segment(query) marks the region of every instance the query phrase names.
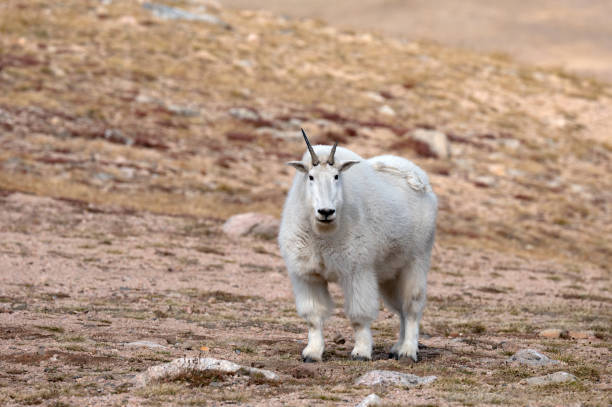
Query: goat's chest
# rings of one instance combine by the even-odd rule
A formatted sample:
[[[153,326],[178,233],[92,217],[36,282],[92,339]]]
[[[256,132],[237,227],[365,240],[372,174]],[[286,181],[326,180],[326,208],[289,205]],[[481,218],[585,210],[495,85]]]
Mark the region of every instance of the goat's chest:
[[[325,246],[317,248],[315,257],[316,256],[319,267],[318,273],[326,280],[332,282],[337,282],[347,271],[351,269],[350,260],[342,250],[338,250],[338,248],[332,248]]]

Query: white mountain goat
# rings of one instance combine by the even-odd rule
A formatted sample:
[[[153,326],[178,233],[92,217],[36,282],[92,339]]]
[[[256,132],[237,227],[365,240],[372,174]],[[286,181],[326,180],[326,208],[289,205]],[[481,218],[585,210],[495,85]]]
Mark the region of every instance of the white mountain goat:
[[[301,354],[305,362],[321,361],[324,349],[323,322],[332,313],[334,304],[328,291],[328,282],[338,282],[342,289],[345,299],[345,312],[352,324],[355,334],[355,344],[350,357],[357,360],[370,360],[372,351],[371,323],[376,319],[379,307],[379,293],[389,308],[399,315],[401,324],[399,339],[389,353],[389,358],[409,357],[417,361],[419,323],[426,300],[426,281],[435,232],[437,209],[437,199],[423,170],[408,160],[390,155],[379,156],[366,160],[347,149],[323,145],[311,146],[304,130],[301,130],[308,149],[301,160],[287,163],[300,171],[295,176],[284,206],[279,235],[279,244],[292,283],[298,314],[306,320],[309,326],[308,343]]]

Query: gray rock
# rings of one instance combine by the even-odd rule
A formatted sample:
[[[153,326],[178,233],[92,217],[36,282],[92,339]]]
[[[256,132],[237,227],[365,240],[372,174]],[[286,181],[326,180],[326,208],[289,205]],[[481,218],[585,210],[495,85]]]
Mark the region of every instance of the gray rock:
[[[231,26],[217,17],[206,13],[194,13],[184,10],[160,4],[147,2],[142,5],[142,7],[152,12],[157,17],[163,19],[179,19],[191,21],[198,21],[218,25],[227,29],[231,29]]]
[[[12,310],[26,310],[27,308],[27,304],[25,303],[15,303],[13,304],[12,305]]]
[[[261,119],[260,115],[256,111],[246,108],[239,107],[235,108],[231,108],[229,111],[229,114],[234,117],[240,120],[247,121],[257,121]]]
[[[134,144],[134,140],[129,137],[124,135],[122,131],[118,129],[106,129],[104,132],[104,138],[112,142],[124,144],[130,146]]]
[[[493,187],[496,183],[496,178],[492,176],[482,175],[484,176],[477,176],[472,179],[473,183],[477,186],[483,188],[488,188]]]
[[[418,128],[407,135],[415,142],[415,149],[418,154],[422,156],[440,158],[445,159],[449,158],[451,154],[450,149],[450,144],[445,133],[435,130],[422,129]]]
[[[302,142],[303,144],[303,139],[300,132],[295,130],[278,130],[274,128],[270,127],[262,127],[255,130],[255,134],[267,137],[270,137],[277,140],[293,141]]]
[[[379,396],[374,393],[372,393],[362,400],[356,407],[380,406],[382,404],[382,400]]]
[[[154,366],[151,367],[144,372],[135,376],[134,381],[137,386],[144,386],[152,382],[164,379],[169,380],[183,374],[195,371],[214,371],[251,376],[262,376],[271,381],[279,381],[280,377],[275,373],[268,370],[242,366],[230,361],[211,358],[180,358],[168,363]]]
[[[136,341],[134,342],[126,343],[125,346],[132,347],[145,347],[153,349],[167,349],[167,347],[157,343],[149,341]]]
[[[379,113],[385,115],[391,116],[395,116],[396,114],[395,110],[391,107],[388,105],[384,105],[379,108]]]
[[[508,363],[514,363],[525,364],[531,366],[543,366],[561,363],[557,360],[551,359],[537,351],[533,349],[524,349],[517,352],[508,359],[507,360]]]
[[[437,376],[429,376],[421,377],[411,374],[382,370],[373,370],[359,377],[355,384],[358,385],[374,386],[379,385],[394,385],[408,388],[411,387],[428,384],[436,380]]]
[[[272,216],[253,212],[231,216],[225,223],[222,228],[223,232],[229,236],[235,238],[248,235],[254,236],[266,239],[274,239],[278,234],[279,224],[280,224],[279,220]]]
[[[170,104],[169,103],[166,107],[169,111],[177,115],[183,116],[186,117],[195,117],[200,115],[200,111],[189,107],[182,106]]]
[[[93,175],[95,179],[96,179],[103,182],[110,181],[114,179],[114,176],[110,174],[103,172],[98,172]]]
[[[564,383],[569,382],[573,382],[577,380],[576,376],[566,372],[560,371],[546,375],[529,378],[521,381],[521,383],[533,386],[552,384]]]

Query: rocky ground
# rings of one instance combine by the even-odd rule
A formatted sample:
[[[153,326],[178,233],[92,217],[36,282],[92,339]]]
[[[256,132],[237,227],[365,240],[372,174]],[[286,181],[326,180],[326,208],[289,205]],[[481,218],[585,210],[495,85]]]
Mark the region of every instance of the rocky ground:
[[[207,2],[167,1],[184,13],[137,1],[68,1],[57,3],[10,0],[0,4],[0,235],[0,404],[7,405],[314,405],[354,405],[374,391],[389,405],[527,405],[609,405],[611,387],[611,332],[612,184],[612,90],[609,85],[553,70],[522,66],[504,57],[474,54],[425,43],[399,41],[363,32],[342,31],[313,20],[291,20],[263,12],[229,11]],[[304,366],[298,357],[305,340],[305,326],[295,313],[289,285],[274,239],[226,236],[221,227],[230,215],[251,210],[278,217],[293,172],[283,164],[303,153],[298,128],[304,127],[316,142],[337,141],[364,156],[391,152],[408,157],[428,171],[440,200],[440,214],[419,363],[391,361],[383,358],[395,339],[398,321],[384,310],[374,326],[376,360],[368,363],[348,361],[353,338],[340,306],[328,324],[325,362]],[[234,375],[186,376],[138,387],[134,377],[148,368],[184,356],[212,357],[277,372],[281,382]],[[393,386],[355,386],[358,376],[375,369],[438,377],[433,383],[410,389]],[[560,362],[537,367],[507,361],[517,350],[532,348]],[[524,379],[561,371],[575,375],[576,381],[535,386]]]

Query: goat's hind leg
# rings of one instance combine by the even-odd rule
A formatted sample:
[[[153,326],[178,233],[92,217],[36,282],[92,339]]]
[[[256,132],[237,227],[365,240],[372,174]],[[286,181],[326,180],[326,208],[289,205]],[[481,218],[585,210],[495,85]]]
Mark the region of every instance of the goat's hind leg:
[[[330,296],[326,281],[320,278],[310,277],[305,279],[297,276],[292,276],[291,279],[296,302],[297,311],[300,316],[305,319],[308,324],[309,329],[308,334],[308,343],[302,352],[302,357],[304,362],[316,362],[321,361],[324,349],[324,343],[323,328],[324,320],[328,318],[333,311],[333,301]]]
[[[429,265],[428,261],[419,262],[415,261],[413,265],[400,273],[399,280],[394,293],[394,299],[400,319],[400,333],[398,341],[392,348],[390,353],[390,357],[397,359],[408,357],[412,358],[416,363],[418,348],[419,326],[426,299],[426,281]]]
[[[403,317],[402,306],[403,302],[400,297],[400,291],[398,283],[395,279],[380,283],[380,291],[386,307],[399,316],[401,321],[403,321]],[[400,346],[404,341],[405,333],[405,324],[401,322],[400,327],[399,339],[392,347],[389,353],[389,359],[393,358],[398,359],[398,350]]]

